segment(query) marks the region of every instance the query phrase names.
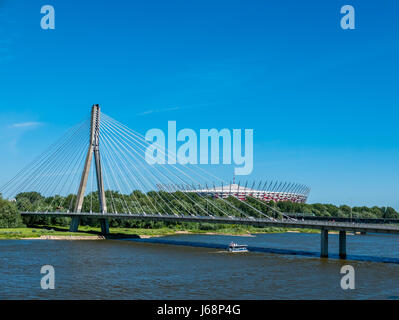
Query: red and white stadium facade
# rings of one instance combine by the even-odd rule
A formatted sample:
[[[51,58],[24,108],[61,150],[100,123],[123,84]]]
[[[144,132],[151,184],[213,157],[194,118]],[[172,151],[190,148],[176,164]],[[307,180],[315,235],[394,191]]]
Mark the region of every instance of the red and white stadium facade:
[[[217,198],[225,198],[232,196],[244,201],[249,197],[256,198],[267,202],[274,201],[274,202],[287,201],[298,203],[306,203],[310,190],[310,188],[304,185],[288,183],[276,183],[272,184],[264,190],[245,187],[234,183],[226,186],[217,186],[201,189],[190,189],[180,190],[183,192],[197,193],[206,196],[211,196]]]

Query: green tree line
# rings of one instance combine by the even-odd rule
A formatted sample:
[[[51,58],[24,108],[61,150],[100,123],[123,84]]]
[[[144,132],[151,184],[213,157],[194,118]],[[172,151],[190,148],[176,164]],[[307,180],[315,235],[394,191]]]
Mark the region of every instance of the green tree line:
[[[290,214],[298,213],[323,217],[383,218],[399,218],[399,213],[390,207],[350,207],[346,205],[337,206],[332,204],[326,204],[316,203],[312,204],[285,202],[270,202],[266,203],[249,197],[246,204],[233,197],[222,199],[209,197],[205,198],[194,194],[183,193],[178,191],[173,193],[151,191],[146,194],[136,190],[129,195],[123,195],[114,191],[106,191],[108,212],[154,213],[169,214],[187,214],[223,216],[227,214],[242,217],[249,215],[256,217],[262,217],[262,213],[278,218],[280,217],[279,211]],[[69,217],[21,217],[20,212],[62,212],[73,211],[76,195],[45,197],[36,192],[25,192],[17,195],[13,201],[3,199],[0,194],[0,227],[4,228],[19,227],[29,225],[52,225],[67,226],[71,222]],[[123,227],[150,228],[161,227],[176,223],[110,219],[110,227]],[[94,192],[87,195],[84,199],[82,212],[99,212],[98,194]],[[98,226],[98,221],[86,217],[81,223],[85,225]]]

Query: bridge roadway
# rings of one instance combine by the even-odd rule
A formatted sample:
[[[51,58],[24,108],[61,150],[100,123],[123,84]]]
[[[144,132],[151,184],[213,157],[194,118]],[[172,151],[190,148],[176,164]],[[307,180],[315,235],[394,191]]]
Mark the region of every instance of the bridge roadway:
[[[262,227],[276,227],[293,228],[316,229],[321,230],[321,257],[328,257],[328,231],[339,231],[339,254],[341,258],[346,258],[346,232],[376,233],[391,234],[399,234],[399,225],[376,224],[341,222],[322,221],[308,220],[303,221],[292,218],[280,220],[275,220],[256,218],[232,218],[204,216],[168,216],[164,215],[148,214],[108,213],[103,214],[99,213],[77,213],[55,212],[22,212],[21,215],[26,216],[35,216],[66,217],[79,218],[88,217],[101,220],[112,219],[125,219],[148,220],[157,221],[210,223],[229,224],[248,225]],[[105,233],[109,233],[107,229]]]
[[[399,219],[389,218],[369,218],[347,217],[333,217],[319,216],[315,216],[287,213],[289,214],[285,214],[289,217],[301,220],[308,220],[312,221],[316,220],[317,221],[332,221],[332,220],[336,222],[349,222],[373,224],[398,224],[399,226]]]

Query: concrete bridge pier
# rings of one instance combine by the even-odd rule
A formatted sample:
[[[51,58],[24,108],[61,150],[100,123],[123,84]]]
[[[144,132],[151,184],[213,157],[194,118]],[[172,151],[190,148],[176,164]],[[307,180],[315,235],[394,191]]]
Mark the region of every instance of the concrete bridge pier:
[[[342,259],[346,259],[346,231],[339,231],[339,257]]]
[[[109,233],[109,224],[108,219],[104,218],[101,218],[100,221],[101,230],[101,234],[106,235],[110,234]],[[80,217],[72,217],[72,221],[71,222],[69,231],[72,232],[78,232],[78,229],[80,221]]]
[[[101,230],[101,234],[106,235],[110,234],[109,233],[109,224],[108,219],[107,219],[103,218],[105,219],[100,219]]]
[[[72,232],[77,232],[78,230],[79,225],[80,221],[80,217],[72,217],[72,220],[70,224],[70,227],[69,231]]]
[[[321,257],[324,258],[328,257],[328,230],[326,229],[322,229],[321,232]]]

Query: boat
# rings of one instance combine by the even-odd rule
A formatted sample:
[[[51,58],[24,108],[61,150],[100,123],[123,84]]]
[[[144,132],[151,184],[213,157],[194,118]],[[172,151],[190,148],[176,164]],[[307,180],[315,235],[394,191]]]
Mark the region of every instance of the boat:
[[[228,251],[231,252],[235,253],[240,252],[248,252],[248,250],[247,245],[240,245],[233,242],[231,242],[228,248]]]

